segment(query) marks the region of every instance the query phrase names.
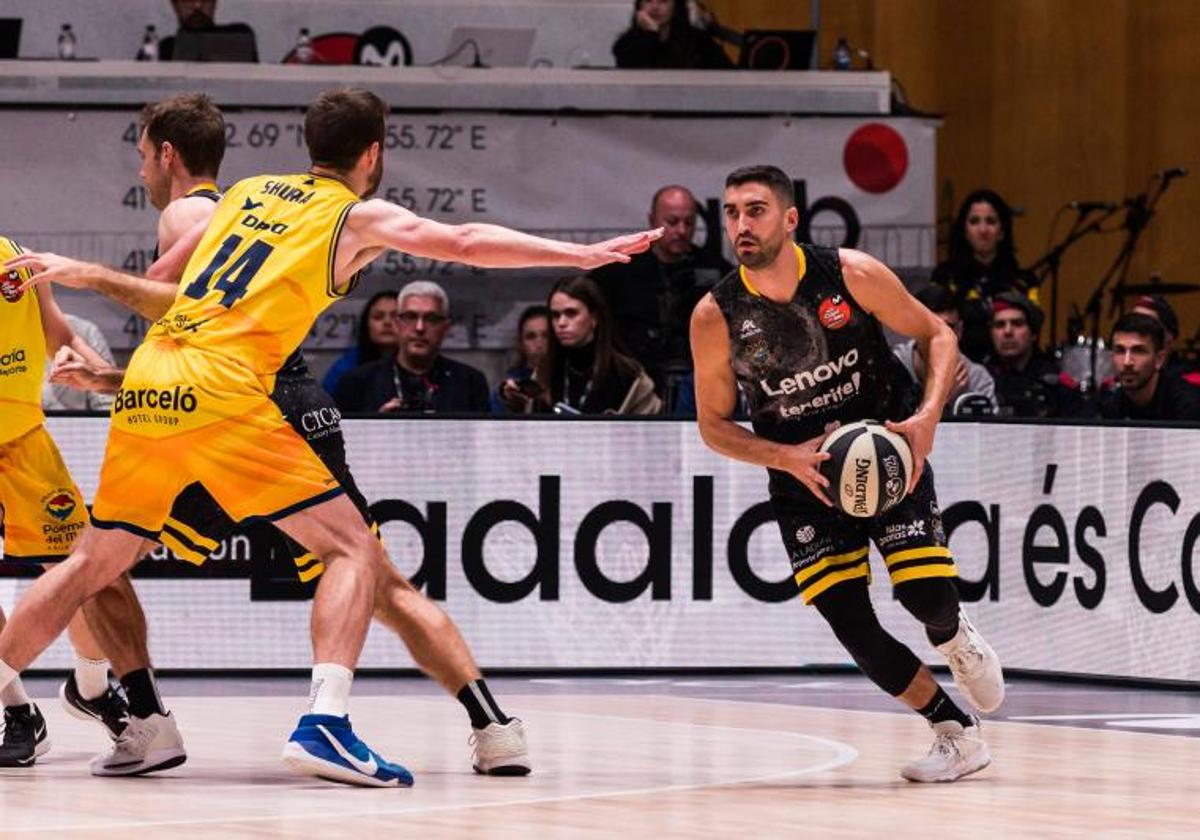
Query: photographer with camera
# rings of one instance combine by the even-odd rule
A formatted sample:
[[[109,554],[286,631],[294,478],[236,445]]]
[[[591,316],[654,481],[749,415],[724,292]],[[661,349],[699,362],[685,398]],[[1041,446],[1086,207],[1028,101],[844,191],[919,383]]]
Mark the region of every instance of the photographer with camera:
[[[334,398],[342,412],[380,413],[490,413],[489,389],[485,377],[479,370],[441,355],[441,346],[451,326],[448,297],[440,285],[427,281],[415,281],[404,286],[398,294],[397,329],[399,339],[396,354],[357,367],[341,378]]]
[[[541,386],[534,378],[536,366],[547,350],[550,332],[550,310],[544,305],[538,304],[526,307],[522,312],[518,322],[517,339],[512,361],[499,386],[492,395],[492,413],[498,415],[507,413],[528,414],[533,410],[533,400],[542,390]]]

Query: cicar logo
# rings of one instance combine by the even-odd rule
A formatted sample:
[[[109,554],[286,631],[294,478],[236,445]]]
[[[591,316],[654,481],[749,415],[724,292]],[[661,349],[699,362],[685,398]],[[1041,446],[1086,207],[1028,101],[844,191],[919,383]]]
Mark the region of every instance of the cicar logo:
[[[6,302],[14,303],[19,301],[23,297],[24,293],[21,289],[22,281],[16,270],[5,273],[0,279],[0,293]]]
[[[58,489],[43,499],[43,507],[51,517],[61,522],[69,519],[76,509],[77,505],[73,494],[70,490]]]
[[[820,302],[818,309],[818,317],[822,326],[830,330],[840,329],[848,324],[851,316],[851,310],[849,304],[839,295],[834,295]]]

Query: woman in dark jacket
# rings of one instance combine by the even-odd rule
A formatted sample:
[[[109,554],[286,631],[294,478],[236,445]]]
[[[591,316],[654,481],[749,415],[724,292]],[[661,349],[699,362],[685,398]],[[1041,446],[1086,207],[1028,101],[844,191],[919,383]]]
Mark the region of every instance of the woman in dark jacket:
[[[1019,267],[1016,257],[1012,226],[1012,211],[1005,201],[993,190],[981,189],[970,193],[960,206],[950,237],[948,259],[937,266],[931,280],[951,292],[962,316],[964,329],[960,344],[962,352],[978,363],[991,352],[990,323],[994,296],[1006,292],[1018,292],[1038,304],[1036,280],[1030,272]]]
[[[558,281],[550,291],[551,333],[547,352],[537,364],[535,378],[541,387],[534,401],[536,410],[570,414],[658,414],[663,404],[655,393],[653,381],[638,362],[615,348],[613,326],[606,300],[596,283],[586,276],[577,276]]]
[[[613,45],[613,52],[618,68],[641,69],[729,69],[734,66],[724,51],[707,31],[697,28],[689,21],[688,0],[636,0],[631,26]]]

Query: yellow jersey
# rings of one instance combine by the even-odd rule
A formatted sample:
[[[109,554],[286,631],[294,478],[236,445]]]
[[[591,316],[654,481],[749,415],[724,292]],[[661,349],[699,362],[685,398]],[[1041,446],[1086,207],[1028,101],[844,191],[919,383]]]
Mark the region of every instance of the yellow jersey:
[[[19,287],[30,275],[25,271],[5,271],[0,267],[0,445],[20,437],[45,422],[41,404],[41,393],[46,354],[45,336],[37,294],[32,289],[21,292]],[[21,253],[22,249],[14,242],[0,235],[0,264]]]
[[[203,237],[185,269],[173,308],[148,331],[147,343],[163,338],[230,359],[258,374],[266,388],[287,357],[299,347],[319,313],[350,290],[336,291],[334,277],[336,244],[350,210],[359,198],[339,180],[321,174],[262,175],[238,182],[225,193]]]

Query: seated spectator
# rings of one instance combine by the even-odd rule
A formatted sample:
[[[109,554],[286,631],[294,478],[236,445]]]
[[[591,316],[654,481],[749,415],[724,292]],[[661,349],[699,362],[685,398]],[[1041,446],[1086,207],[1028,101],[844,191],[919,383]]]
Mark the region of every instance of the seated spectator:
[[[1160,295],[1148,295],[1137,298],[1131,311],[1147,315],[1159,322],[1164,332],[1164,342],[1163,347],[1167,355],[1163,370],[1164,376],[1181,377],[1193,385],[1200,386],[1200,372],[1177,352],[1176,347],[1180,329],[1177,314],[1166,298]]]
[[[1044,317],[1041,309],[1026,297],[1016,292],[1003,292],[994,297],[991,330],[993,351],[985,363],[993,378],[1001,414],[1020,417],[1058,417],[1076,415],[1080,409],[1080,397],[1078,385],[1060,371],[1053,358],[1038,347],[1038,338]]]
[[[634,256],[628,264],[615,263],[593,271],[590,275],[603,291],[613,317],[620,346],[640,362],[655,382],[658,393],[671,404],[678,380],[691,370],[689,327],[692,310],[705,293],[733,268],[719,255],[703,251],[693,243],[698,213],[698,204],[692,193],[682,186],[670,185],[661,188],[653,195],[649,217],[650,227],[664,227],[664,235],[647,251]]]
[[[357,366],[385,357],[395,355],[398,339],[396,317],[398,308],[396,293],[392,291],[381,291],[371,296],[360,315],[357,334],[357,343],[338,358],[327,372],[322,384],[327,393],[335,395],[341,377]]]
[[[984,366],[960,354],[951,389],[943,411],[944,417],[959,414],[994,414],[997,409],[994,379]],[[953,329],[960,340],[962,336],[962,320],[949,291],[942,286],[930,285],[915,293],[916,299]],[[927,367],[921,348],[914,339],[893,346],[893,352],[913,381],[912,404],[914,408],[922,401]]]
[[[513,359],[500,384],[492,396],[492,412],[498,415],[506,413],[529,414],[533,407],[533,395],[541,389],[534,377],[536,366],[548,349],[550,329],[550,310],[541,304],[527,307],[521,314],[518,322],[517,341]]]
[[[1012,211],[1000,196],[991,190],[978,190],[968,195],[960,207],[950,235],[949,258],[937,266],[931,281],[948,289],[963,317],[964,327],[959,349],[974,361],[982,361],[992,350],[989,329],[992,318],[992,300],[1000,293],[1016,291],[1038,304],[1036,278],[1017,264],[1012,226]]]
[[[614,42],[612,50],[618,68],[635,69],[731,69],[734,65],[723,49],[718,45],[709,31],[715,23],[715,19],[702,4],[695,3],[696,20],[704,29],[693,25],[687,0],[635,0],[631,27]]]
[[[1117,387],[1102,399],[1100,414],[1103,418],[1114,419],[1200,421],[1200,389],[1177,377],[1164,374],[1167,355],[1163,325],[1153,317],[1136,311],[1125,314],[1114,325],[1111,332],[1110,347],[1118,382]]]
[[[450,328],[448,296],[441,287],[432,282],[418,281],[404,286],[398,294],[398,345],[394,354],[357,367],[342,377],[334,398],[338,406],[344,412],[417,413],[488,413],[490,409],[489,391],[485,376],[477,369],[441,356],[441,346]]]
[[[158,60],[163,61],[175,60],[175,49],[176,37],[180,31],[197,32],[247,32],[253,42],[253,30],[245,23],[219,25],[215,23],[215,16],[217,0],[170,0],[178,21],[179,27],[176,36],[168,36],[160,41],[158,49]],[[258,61],[256,46],[252,56],[248,56],[243,60]]]
[[[535,397],[535,410],[569,414],[658,414],[663,403],[655,392],[653,382],[637,361],[621,353],[614,347],[612,320],[602,294],[594,282],[585,275],[558,281],[552,289],[549,298],[552,332],[547,351],[537,368],[536,380],[543,388]]]
[[[48,377],[53,365],[53,358],[47,357],[41,398],[43,410],[91,411],[108,411],[112,405],[115,395],[94,391],[76,389],[64,384],[50,382]],[[73,332],[78,336],[111,366],[115,366],[113,354],[100,328],[93,322],[67,313],[66,319]]]

